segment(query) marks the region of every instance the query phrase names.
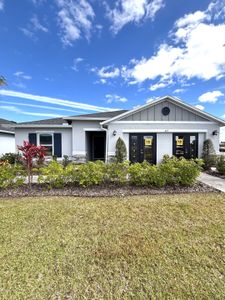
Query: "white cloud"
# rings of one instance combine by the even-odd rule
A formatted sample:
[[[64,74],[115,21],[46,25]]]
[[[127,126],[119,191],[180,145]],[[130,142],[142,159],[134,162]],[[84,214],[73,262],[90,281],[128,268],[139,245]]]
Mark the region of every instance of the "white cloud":
[[[35,34],[38,32],[48,33],[49,32],[48,28],[41,24],[37,16],[35,15],[34,14],[25,28],[20,28],[20,29],[24,34],[25,35],[30,38],[34,38]]]
[[[35,95],[31,94],[14,91],[10,90],[0,89],[0,95],[5,96],[18,98],[27,99],[31,100],[45,103],[50,104],[60,105],[60,106],[76,108],[83,110],[94,111],[100,111],[98,112],[105,111],[109,111],[113,110],[112,108],[108,108],[99,106],[91,105],[79,102],[75,102],[68,100],[61,99],[44,96]]]
[[[43,105],[39,105],[26,103],[22,103],[9,101],[4,101],[0,100],[0,104],[14,105],[17,106],[29,107],[41,109],[53,110],[70,112],[76,113],[80,113],[80,111],[78,111],[71,109],[59,108],[51,106]]]
[[[198,98],[200,102],[216,103],[219,97],[224,96],[224,94],[220,91],[214,91],[210,92],[207,92],[203,94]]]
[[[164,0],[116,0],[113,9],[110,9],[108,5],[106,5],[107,9],[107,16],[110,20],[112,22],[111,29],[115,34],[119,32],[126,24],[130,23],[134,23],[138,24],[143,20],[149,19],[153,21],[156,14],[160,9],[164,7]]]
[[[101,68],[92,68],[91,71],[97,74],[97,75],[100,79],[95,83],[100,83],[105,84],[109,81],[108,80],[116,78],[120,76],[120,69],[115,67],[112,65],[108,66],[105,66]]]
[[[119,96],[115,94],[109,94],[105,95],[105,96],[107,100],[107,103],[120,102],[124,103],[128,101],[128,99],[124,97]]]
[[[3,10],[4,8],[4,0],[0,0],[0,10]]]
[[[102,68],[97,70],[97,73],[99,77],[104,78],[114,78],[119,76],[120,75],[120,71],[119,68],[115,68],[112,66],[105,66],[107,67],[102,67]]]
[[[42,4],[47,0],[30,0],[32,1],[34,5],[38,5]]]
[[[31,19],[30,21],[34,31],[41,31],[47,33],[49,31],[47,27],[43,26],[38,19],[36,15],[34,15]]]
[[[78,1],[74,0],[55,0],[59,8],[58,17],[58,21],[61,31],[61,40],[64,46],[72,46],[74,42],[84,36],[87,40],[90,38],[92,27],[92,22],[95,16],[94,10],[87,0],[82,0]]]
[[[18,71],[13,74],[13,75],[17,77],[18,78],[27,80],[31,80],[33,78],[29,75],[26,75],[25,73],[21,71]]]
[[[139,60],[134,60],[130,61],[130,65],[126,67],[123,66],[123,72],[125,80],[129,80],[134,83],[140,83],[146,80],[158,80],[158,84],[164,83],[171,80],[181,81],[184,83],[188,80],[195,78],[202,80],[208,80],[213,78],[220,79],[225,75],[225,24],[220,24],[214,21],[215,16],[212,14],[212,10],[206,9],[206,11],[199,11],[185,16],[177,21],[172,31],[169,35],[170,42],[161,44],[155,54],[149,58],[143,58]],[[225,5],[225,0],[221,0],[214,3],[214,7],[221,7],[221,1]],[[217,14],[219,13],[217,8]],[[220,15],[222,10],[221,8]]]
[[[71,67],[74,71],[78,71],[78,65],[82,62],[83,62],[84,59],[80,57],[76,58],[73,60],[73,66]]]
[[[196,108],[200,110],[204,110],[206,108],[202,105],[195,105]]]
[[[150,86],[149,89],[152,91],[154,91],[158,89],[166,87],[171,84],[172,84],[172,81],[168,81],[170,82],[159,82]]]
[[[181,88],[177,88],[179,89],[176,89],[172,92],[176,94],[183,93],[185,92],[185,89]]]
[[[24,111],[14,106],[0,105],[0,108],[3,110],[5,110],[13,112],[20,114],[34,116],[40,116],[53,118],[56,117],[62,117],[62,115],[47,113],[42,113],[30,112]]]

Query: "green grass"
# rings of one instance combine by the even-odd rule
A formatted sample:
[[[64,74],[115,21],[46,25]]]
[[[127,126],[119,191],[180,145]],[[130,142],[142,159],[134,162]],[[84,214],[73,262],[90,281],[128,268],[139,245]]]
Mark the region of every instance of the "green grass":
[[[112,299],[224,299],[225,287],[225,195],[213,193],[211,194],[197,194],[129,197],[125,198],[74,198],[70,197],[9,199],[0,201],[0,299]]]

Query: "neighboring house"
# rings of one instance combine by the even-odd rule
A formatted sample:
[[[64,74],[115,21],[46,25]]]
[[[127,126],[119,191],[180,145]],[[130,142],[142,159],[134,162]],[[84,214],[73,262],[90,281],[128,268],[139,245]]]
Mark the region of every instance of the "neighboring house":
[[[15,152],[15,136],[14,127],[16,123],[8,120],[2,119],[0,117],[0,156],[1,156],[6,153],[13,152]]]
[[[124,140],[127,148],[127,158],[132,162],[141,162],[145,159],[151,163],[156,163],[160,162],[165,154],[170,156],[175,155],[178,157],[192,158],[201,157],[204,140],[211,139],[214,145],[216,152],[219,153],[219,139],[220,127],[225,126],[225,122],[220,119],[202,111],[171,96],[166,96],[130,111],[116,111],[82,115],[78,116],[53,119],[17,124],[15,132],[16,136],[16,144],[21,145],[25,139],[37,145],[45,145],[48,149],[48,156],[55,155],[61,157],[66,154],[78,162],[84,162],[90,160],[100,160],[110,161],[115,155],[116,140],[120,137]]]

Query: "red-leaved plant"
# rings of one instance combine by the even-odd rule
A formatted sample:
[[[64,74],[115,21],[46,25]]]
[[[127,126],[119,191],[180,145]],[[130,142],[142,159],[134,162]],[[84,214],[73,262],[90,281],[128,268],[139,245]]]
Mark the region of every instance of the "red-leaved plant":
[[[29,186],[31,186],[32,180],[32,172],[34,165],[34,159],[38,162],[43,162],[46,154],[46,150],[48,150],[43,146],[37,146],[28,142],[29,141],[24,141],[23,144],[23,146],[17,146],[18,150],[20,150],[22,153],[22,157],[21,159],[26,168],[28,177],[28,182]]]

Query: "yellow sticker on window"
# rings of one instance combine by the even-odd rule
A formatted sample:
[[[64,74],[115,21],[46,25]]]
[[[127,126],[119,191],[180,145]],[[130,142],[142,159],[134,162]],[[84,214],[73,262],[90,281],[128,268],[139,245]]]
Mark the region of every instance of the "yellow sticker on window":
[[[152,146],[152,138],[145,138],[145,146]]]
[[[184,139],[177,139],[176,141],[176,145],[179,146],[183,146],[184,144]]]

